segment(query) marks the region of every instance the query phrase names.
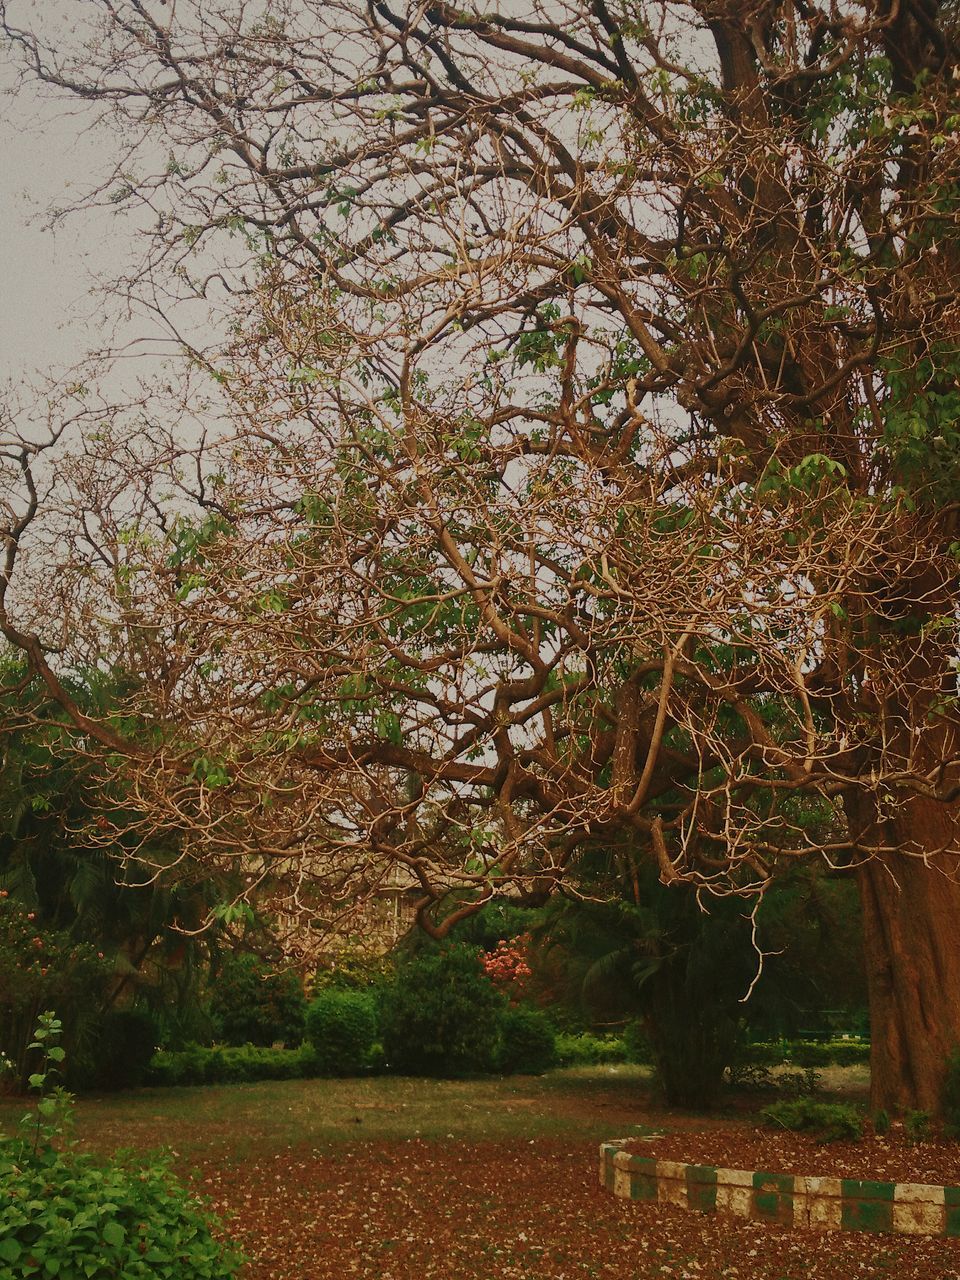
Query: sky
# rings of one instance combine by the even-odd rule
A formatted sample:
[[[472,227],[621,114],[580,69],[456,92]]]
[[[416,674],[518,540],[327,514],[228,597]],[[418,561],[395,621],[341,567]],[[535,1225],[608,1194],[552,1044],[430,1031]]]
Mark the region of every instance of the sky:
[[[15,100],[11,95],[12,75],[9,66],[0,65],[0,220],[4,232],[0,239],[0,376],[4,382],[75,362],[96,338],[95,326],[91,325],[92,302],[87,296],[95,275],[109,268],[112,237],[118,234],[106,215],[80,215],[53,228],[49,224],[49,207],[83,187],[99,157],[100,145],[94,138],[80,136],[79,123],[27,91]]]

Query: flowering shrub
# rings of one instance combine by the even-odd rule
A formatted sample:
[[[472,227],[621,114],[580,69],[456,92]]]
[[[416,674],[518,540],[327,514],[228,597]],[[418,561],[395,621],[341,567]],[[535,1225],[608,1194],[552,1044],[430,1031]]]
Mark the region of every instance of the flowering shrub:
[[[506,994],[513,1003],[521,998],[532,972],[528,960],[529,934],[524,934],[510,940],[500,940],[493,951],[485,952],[481,957],[481,966],[484,972],[498,990]]]
[[[67,932],[45,929],[38,923],[35,912],[27,910],[4,890],[0,890],[0,1047],[14,1065],[12,1079],[22,1085],[26,1082],[28,1047],[40,1010],[57,1006],[70,1012],[65,1018],[65,1040],[77,1057],[74,1046],[83,1036],[84,1027],[96,1017],[112,966],[92,944],[75,942]]]

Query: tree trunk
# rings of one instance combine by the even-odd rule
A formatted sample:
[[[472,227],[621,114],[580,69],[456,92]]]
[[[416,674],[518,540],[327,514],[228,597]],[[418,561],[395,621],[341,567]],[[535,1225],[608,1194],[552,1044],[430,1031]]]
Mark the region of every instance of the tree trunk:
[[[921,797],[910,799],[894,818],[880,819],[864,811],[873,808],[873,796],[860,795],[847,808],[861,836],[903,851],[877,855],[861,864],[858,875],[863,914],[871,1031],[871,1108],[896,1114],[912,1108],[939,1114],[946,1059],[960,1044],[960,898],[957,807]]]

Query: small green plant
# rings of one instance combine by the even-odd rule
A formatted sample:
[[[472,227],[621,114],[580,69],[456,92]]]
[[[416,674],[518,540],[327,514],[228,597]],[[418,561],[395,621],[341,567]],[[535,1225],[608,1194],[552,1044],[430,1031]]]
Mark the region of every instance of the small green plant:
[[[931,1132],[931,1118],[930,1113],[924,1110],[919,1109],[915,1110],[908,1110],[904,1115],[903,1119],[904,1131],[909,1141],[919,1143],[929,1139]]]
[[[318,1074],[333,1076],[357,1075],[367,1064],[377,1035],[376,1016],[372,998],[358,991],[331,988],[320,992],[308,1007],[306,1017],[306,1035],[315,1052]]]
[[[30,1050],[42,1054],[38,1070],[30,1074],[29,1085],[38,1092],[37,1106],[23,1117],[19,1136],[0,1140],[0,1276],[4,1280],[25,1280],[37,1277],[61,1277],[68,1280],[230,1280],[243,1259],[211,1233],[217,1224],[171,1173],[166,1159],[118,1156],[104,1162],[59,1145],[70,1119],[73,1097],[57,1083],[66,1056],[58,1042],[63,1029],[54,1012],[41,1014]]]
[[[762,1115],[771,1123],[787,1130],[813,1133],[820,1141],[859,1140],[863,1137],[863,1121],[858,1112],[851,1106],[818,1102],[807,1097],[794,1100],[779,1102],[764,1109]]]
[[[28,1086],[38,1094],[33,1111],[25,1113],[20,1122],[21,1133],[28,1134],[32,1144],[32,1154],[36,1156],[42,1143],[51,1143],[62,1134],[70,1120],[73,1096],[57,1082],[62,1075],[65,1051],[59,1043],[62,1033],[62,1023],[53,1011],[45,1011],[39,1015],[33,1041],[28,1046],[28,1051],[41,1053],[39,1069],[28,1076]]]
[[[875,1114],[873,1118],[873,1125],[874,1133],[878,1136],[884,1136],[889,1133],[891,1125],[890,1117],[888,1113],[885,1109],[880,1109]]]

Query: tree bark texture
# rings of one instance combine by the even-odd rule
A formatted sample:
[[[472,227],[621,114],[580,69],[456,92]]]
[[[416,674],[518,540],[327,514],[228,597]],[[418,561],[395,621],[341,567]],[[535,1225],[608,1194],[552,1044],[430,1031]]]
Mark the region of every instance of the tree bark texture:
[[[859,866],[858,877],[862,904],[871,1029],[871,1108],[897,1114],[913,1108],[939,1114],[946,1061],[950,1053],[960,1046],[960,887],[957,855],[939,851],[957,848],[958,808],[918,796],[894,819],[872,821],[867,828],[888,844],[895,842],[909,853],[878,855]],[[866,808],[863,797],[857,807]]]

